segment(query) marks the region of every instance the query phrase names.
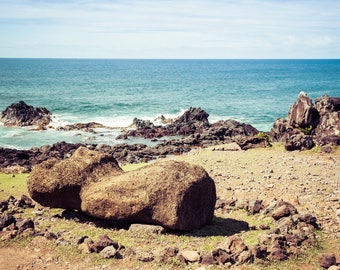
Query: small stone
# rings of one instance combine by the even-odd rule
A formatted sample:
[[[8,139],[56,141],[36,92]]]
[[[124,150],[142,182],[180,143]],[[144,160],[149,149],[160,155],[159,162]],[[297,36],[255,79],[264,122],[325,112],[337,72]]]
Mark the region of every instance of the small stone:
[[[170,257],[175,257],[178,253],[178,248],[170,247],[166,247],[164,250],[164,255]]]
[[[154,254],[150,252],[137,252],[137,258],[139,261],[146,262],[150,262],[154,260]]]
[[[91,249],[89,245],[86,243],[84,242],[78,245],[78,250],[79,250],[81,254],[89,254],[91,253]]]
[[[22,223],[18,224],[17,225],[19,229],[18,230],[18,234],[20,234],[24,232],[25,230],[29,229],[34,230],[34,221],[33,223],[32,219],[25,219]]]
[[[257,214],[255,213],[259,213],[262,207],[262,200],[249,200],[248,203],[248,213],[252,215]]]
[[[248,250],[241,252],[237,259],[238,263],[242,264],[250,262],[253,262],[254,258],[254,257],[249,250]]]
[[[217,248],[212,251],[212,255],[217,262],[217,263],[222,264],[224,264],[228,262],[234,262],[234,260],[232,258],[231,254],[228,254],[227,251],[224,250],[220,248]]]
[[[237,236],[238,235],[234,235],[226,238],[226,240],[222,243],[220,244],[219,248],[220,248],[227,251],[228,250],[229,250],[233,253],[240,253],[243,251],[247,250],[247,247],[241,237]]]
[[[336,212],[337,217],[340,217],[340,209],[337,209]]]
[[[274,210],[273,214],[272,212],[272,217],[276,220],[278,220],[283,217],[289,216],[290,214],[289,208],[285,205],[283,205]]]
[[[318,260],[320,266],[324,268],[328,268],[332,266],[332,265],[336,265],[336,258],[334,253],[323,253],[319,255]]]
[[[119,244],[111,239],[106,235],[101,235],[97,241],[96,241],[90,246],[92,251],[98,253],[104,249],[105,247],[112,246],[117,249],[119,248]]]
[[[263,224],[259,225],[259,228],[262,230],[269,230],[270,228],[270,226],[266,224]]]
[[[203,257],[202,255],[201,264],[204,265],[213,265],[217,264],[217,262],[212,255],[204,255]]]
[[[101,250],[99,254],[104,258],[112,258],[116,257],[118,251],[116,250],[114,246],[109,246],[105,247],[102,251]]]
[[[201,258],[199,253],[196,251],[187,250],[183,250],[181,253],[181,254],[185,260],[185,261],[194,263],[195,262],[199,262]]]
[[[288,257],[286,249],[282,248],[274,248],[271,252],[268,257],[269,260],[275,261],[279,261],[286,260]]]
[[[164,227],[156,225],[140,224],[131,224],[129,228],[129,232],[136,233],[149,234],[147,233],[156,234],[162,234],[166,233],[166,229]]]
[[[235,207],[239,209],[247,209],[248,205],[248,200],[244,199],[238,199],[235,203]]]

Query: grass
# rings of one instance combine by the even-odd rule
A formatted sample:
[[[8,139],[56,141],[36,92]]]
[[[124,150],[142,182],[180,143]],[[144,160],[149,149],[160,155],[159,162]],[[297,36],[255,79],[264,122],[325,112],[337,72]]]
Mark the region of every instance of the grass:
[[[19,199],[22,194],[28,195],[27,184],[27,180],[28,174],[8,174],[0,173],[0,200],[4,200],[8,199],[11,195]]]
[[[126,172],[132,171],[143,167],[149,164],[150,163],[139,163],[135,164],[127,164],[120,167]]]

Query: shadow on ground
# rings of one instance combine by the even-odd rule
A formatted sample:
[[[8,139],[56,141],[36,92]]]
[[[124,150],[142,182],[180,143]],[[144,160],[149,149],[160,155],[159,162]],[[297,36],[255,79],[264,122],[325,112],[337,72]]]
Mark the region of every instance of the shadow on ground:
[[[247,222],[228,218],[217,217],[215,216],[211,224],[205,226],[200,229],[195,230],[185,235],[198,237],[219,236],[228,236],[249,230],[249,225]]]
[[[167,233],[191,236],[198,237],[221,236],[228,236],[249,230],[249,225],[247,222],[233,219],[229,218],[225,218],[219,217],[214,216],[212,223],[201,228],[188,232],[175,231],[167,230]],[[81,223],[91,223],[98,227],[104,228],[117,229],[123,229],[128,230],[131,224],[132,223],[97,219],[91,217],[79,211],[65,210],[60,214],[56,215],[55,217],[70,220]]]

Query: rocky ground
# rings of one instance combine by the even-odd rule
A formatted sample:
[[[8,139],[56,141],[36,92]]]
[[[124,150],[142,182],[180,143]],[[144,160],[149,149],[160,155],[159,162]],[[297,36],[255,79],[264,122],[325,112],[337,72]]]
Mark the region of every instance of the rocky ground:
[[[240,151],[237,145],[231,144],[209,148],[204,150],[198,149],[187,155],[178,158],[204,167],[215,181],[217,188],[217,196],[221,199],[256,199],[263,200],[264,206],[274,199],[282,199],[295,205],[300,212],[309,212],[314,215],[329,238],[339,240],[340,235],[340,151],[333,153],[320,153],[319,150],[299,152],[288,152],[279,147],[253,149],[246,151]],[[340,251],[340,240],[338,246]]]
[[[227,218],[238,216],[238,208],[245,208],[249,201],[256,200],[262,201],[262,207],[264,208],[271,204],[275,199],[289,202],[296,207],[300,214],[308,213],[317,218],[317,222],[324,234],[326,241],[326,251],[335,252],[338,264],[340,260],[340,181],[339,173],[340,157],[340,150],[336,149],[329,153],[320,152],[318,148],[310,151],[296,152],[287,152],[280,146],[275,145],[269,148],[259,148],[242,151],[237,144],[225,144],[204,149],[198,148],[184,155],[168,157],[171,159],[180,160],[203,166],[214,180],[217,188],[217,198],[216,216]],[[187,239],[175,235],[173,239],[164,236],[135,239],[137,245],[143,246],[147,245],[148,254],[140,254],[141,259],[139,263],[122,260],[106,263],[101,261],[95,266],[90,267],[88,262],[90,254],[72,261],[66,260],[53,249],[46,237],[35,237],[31,242],[20,248],[16,245],[2,243],[0,250],[0,269],[110,269],[114,267],[118,269],[160,269],[164,268],[179,269],[196,269],[201,266],[203,270],[219,266],[210,265],[206,266],[195,264],[168,264],[162,266],[161,262],[150,262],[147,255],[161,246],[183,245],[183,247],[190,247],[190,251],[199,251],[203,242],[215,237],[211,236],[189,238],[192,243],[184,243]],[[315,254],[315,258],[311,257],[297,265],[290,265],[289,269],[321,269],[317,262],[319,254]],[[234,269],[263,269],[262,265],[247,265],[234,267]],[[116,235],[127,235],[126,231],[118,231]],[[281,269],[275,266],[271,268],[269,263],[268,269]],[[82,224],[79,230],[86,228]]]

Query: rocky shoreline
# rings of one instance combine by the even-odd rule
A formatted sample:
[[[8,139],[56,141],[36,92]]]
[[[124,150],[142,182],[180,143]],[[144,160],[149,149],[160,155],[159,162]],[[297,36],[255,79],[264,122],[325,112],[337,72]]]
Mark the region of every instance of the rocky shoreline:
[[[171,155],[179,155],[190,151],[195,148],[236,142],[242,150],[258,147],[265,147],[270,146],[272,142],[279,142],[284,144],[286,151],[311,149],[315,146],[323,146],[325,151],[331,151],[331,145],[340,145],[340,97],[330,97],[326,95],[315,100],[315,105],[305,93],[300,93],[298,99],[291,107],[286,118],[276,120],[270,132],[261,132],[252,126],[232,120],[222,120],[211,124],[208,120],[209,114],[200,108],[190,108],[182,115],[175,119],[168,119],[161,117],[163,125],[156,125],[150,121],[135,118],[131,126],[122,130],[121,134],[116,138],[123,141],[122,144],[114,145],[69,143],[61,142],[27,150],[8,149],[0,147],[0,170],[5,171],[31,172],[33,166],[51,158],[63,159],[72,155],[75,150],[81,146],[86,147],[91,150],[96,150],[110,154],[121,164],[146,162]],[[44,108],[35,108],[22,101],[11,105],[0,114],[0,121],[6,126],[31,126],[39,130],[50,128],[51,112]],[[105,127],[97,123],[80,123],[59,128],[64,131],[81,130],[88,132],[94,132],[94,128]],[[123,142],[129,138],[140,138],[149,139],[159,143],[154,146],[149,146],[145,144],[130,144]],[[165,137],[170,139],[164,140]]]

